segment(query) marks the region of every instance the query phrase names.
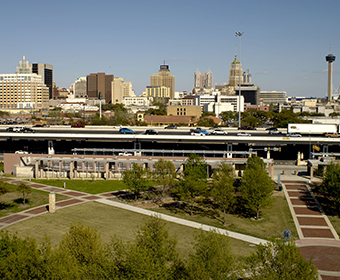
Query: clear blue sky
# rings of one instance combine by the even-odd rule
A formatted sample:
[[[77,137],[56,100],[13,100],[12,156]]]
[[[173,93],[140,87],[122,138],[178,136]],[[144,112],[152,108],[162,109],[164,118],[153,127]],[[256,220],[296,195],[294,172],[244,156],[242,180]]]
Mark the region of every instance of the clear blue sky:
[[[176,80],[176,91],[191,90],[193,86],[193,77],[196,70],[203,72],[213,71],[213,83],[228,82],[228,78],[230,65],[238,51],[238,41],[235,35],[235,30],[245,32],[241,38],[241,62],[244,69],[249,69],[254,83],[262,90],[285,90],[288,96],[310,96],[321,97],[327,94],[327,65],[325,58],[332,44],[332,52],[337,58],[334,63],[333,84],[336,89],[340,82],[340,26],[339,22],[340,0],[317,0],[301,1],[253,0],[234,1],[224,0],[196,1],[188,0],[157,1],[151,0],[127,0],[121,1],[109,0],[27,1],[5,1],[1,5],[0,73],[14,73],[19,62],[24,54],[29,62],[53,64],[54,70],[54,80],[59,87],[69,87],[78,77],[85,76],[90,73],[105,72],[132,82],[137,95],[141,94],[150,83],[150,75],[158,72],[160,64],[165,60]]]

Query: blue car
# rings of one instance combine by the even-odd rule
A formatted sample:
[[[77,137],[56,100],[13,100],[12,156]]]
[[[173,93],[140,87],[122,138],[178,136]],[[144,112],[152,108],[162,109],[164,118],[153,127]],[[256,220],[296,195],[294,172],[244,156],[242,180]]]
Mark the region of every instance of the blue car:
[[[128,128],[121,128],[119,131],[119,133],[124,134],[134,134],[137,133],[133,130]]]

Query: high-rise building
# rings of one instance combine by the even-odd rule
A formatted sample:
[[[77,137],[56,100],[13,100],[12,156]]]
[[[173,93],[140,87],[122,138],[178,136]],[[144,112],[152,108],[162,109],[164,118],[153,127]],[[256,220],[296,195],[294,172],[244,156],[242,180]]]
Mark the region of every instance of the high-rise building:
[[[243,73],[243,84],[251,84],[252,82],[252,77],[249,71],[249,69],[245,69],[245,71]]]
[[[111,84],[114,78],[113,74],[107,75],[104,73],[92,73],[89,75],[87,75],[86,80],[87,91],[87,95],[89,99],[98,99],[99,95],[100,92],[103,100],[104,98],[106,103],[111,103],[112,101],[112,86]]]
[[[211,88],[212,86],[212,72],[210,72],[202,73],[198,71],[194,73],[194,88]]]
[[[77,79],[74,84],[73,91],[74,96],[79,98],[86,97],[86,77],[81,77]]]
[[[332,54],[331,53],[326,56],[326,60],[328,63],[328,93],[327,98],[328,102],[330,102],[332,101],[333,89],[332,79],[333,71],[333,62],[334,62],[336,57]]]
[[[151,87],[169,87],[170,89],[170,98],[174,98],[175,88],[175,78],[171,73],[169,69],[169,65],[168,65],[162,64],[164,65],[160,65],[160,69],[158,72],[158,74],[152,74],[150,80]]]
[[[52,99],[53,97],[53,66],[49,64],[41,63],[32,63],[31,65],[32,69],[32,73],[35,73],[41,76],[44,83],[49,89],[49,99]]]
[[[49,101],[49,89],[44,83],[41,76],[36,74],[37,73],[32,73],[32,69],[30,64],[25,59],[23,56],[23,60],[19,62],[19,66],[17,68],[17,74],[0,74],[0,108],[3,109],[30,109],[28,110],[47,108]]]
[[[130,82],[125,82],[124,83],[123,78],[114,77],[113,81],[112,82],[112,102],[113,104],[118,103],[123,103],[123,101],[124,97],[133,96],[135,95],[133,90],[132,89],[132,83]]]
[[[234,86],[234,87],[239,85],[240,83],[242,86],[243,82],[243,76],[241,75],[242,71],[242,66],[240,62],[238,60],[236,55],[235,58],[233,62],[231,64],[229,75],[229,85]]]

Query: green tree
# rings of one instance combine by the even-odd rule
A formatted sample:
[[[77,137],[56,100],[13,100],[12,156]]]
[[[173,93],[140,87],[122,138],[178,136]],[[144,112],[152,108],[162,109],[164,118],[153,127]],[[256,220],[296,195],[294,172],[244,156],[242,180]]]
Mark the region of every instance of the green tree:
[[[26,184],[24,183],[22,183],[17,186],[17,191],[21,192],[23,196],[23,204],[25,205],[27,197],[31,192],[32,194],[32,188]]]
[[[213,280],[236,279],[235,270],[236,272],[235,260],[230,251],[229,238],[213,231],[208,232],[201,230],[195,237],[194,253],[190,255],[187,266],[189,279]]]
[[[162,185],[163,187],[163,195],[167,186],[171,188],[173,185],[176,179],[176,170],[174,165],[171,161],[165,160],[161,158],[153,165],[154,172],[153,170],[153,177],[156,181],[158,183]]]
[[[210,127],[212,127],[216,125],[216,124],[213,119],[205,117],[206,118],[202,118],[197,122],[197,126]]]
[[[334,205],[332,205],[336,210],[338,215],[340,215],[340,165],[338,164],[332,163],[328,165],[324,174],[322,183],[318,191]]]
[[[206,193],[207,187],[207,164],[205,160],[201,157],[195,154],[190,154],[186,160],[184,164],[183,178],[181,184],[178,184],[178,187],[180,187],[180,195],[182,198],[191,200],[196,196],[203,195]]]
[[[5,231],[0,231],[0,279],[43,279],[43,260],[40,254],[38,246],[36,240],[28,237],[24,239],[19,238],[15,234],[11,235]]]
[[[312,264],[311,260],[306,261],[303,257],[293,241],[288,241],[284,242],[280,239],[271,238],[267,244],[259,244],[257,251],[250,256],[247,261],[248,265],[247,270],[249,273],[251,279],[264,279],[279,280],[283,279],[288,280],[298,280],[303,279],[310,280],[314,280],[318,279],[318,275],[316,267]]]
[[[119,277],[121,279],[184,279],[179,277],[180,273],[179,268],[183,266],[177,252],[176,248],[177,240],[169,235],[169,233],[164,221],[156,217],[151,217],[147,219],[146,223],[139,228],[136,234],[134,242],[125,244],[121,241],[114,238],[109,245],[109,249],[108,251],[111,259],[117,264]]]
[[[273,121],[275,127],[283,128],[287,128],[288,127],[288,123],[310,123],[310,121],[305,120],[300,117],[292,111],[290,110],[283,110],[279,113],[273,113],[272,121]]]
[[[0,195],[2,195],[10,191],[9,190],[9,189],[6,183],[2,181],[0,181]]]
[[[216,117],[216,114],[213,112],[206,111],[204,112],[203,112],[202,116],[203,118],[208,116],[212,116]]]
[[[142,191],[146,190],[149,180],[149,171],[136,163],[133,163],[132,169],[128,170],[126,170],[122,173],[122,177],[123,181],[129,188],[129,189],[133,191],[135,195],[135,199],[137,199],[139,193]]]
[[[102,243],[101,238],[97,230],[87,227],[80,223],[74,223],[70,228],[68,232],[64,235],[62,240],[59,245],[59,250],[64,253],[69,255],[76,260],[76,262],[79,266],[82,274],[84,278],[84,276],[88,279],[99,279],[108,278],[106,260],[104,250]]]
[[[224,217],[223,221],[226,225],[226,211],[230,209],[234,205],[235,201],[235,189],[233,185],[235,180],[235,173],[233,168],[229,166],[225,163],[222,163],[219,168],[215,170],[212,176],[213,180],[212,190],[211,192],[212,196],[217,203],[222,206],[223,210]]]
[[[244,172],[239,190],[243,201],[244,206],[249,212],[249,214],[256,214],[256,219],[258,219],[260,214],[260,210],[265,207],[271,205],[271,196],[273,192],[274,188],[274,184],[265,169],[263,161],[256,156],[248,158],[247,166]]]

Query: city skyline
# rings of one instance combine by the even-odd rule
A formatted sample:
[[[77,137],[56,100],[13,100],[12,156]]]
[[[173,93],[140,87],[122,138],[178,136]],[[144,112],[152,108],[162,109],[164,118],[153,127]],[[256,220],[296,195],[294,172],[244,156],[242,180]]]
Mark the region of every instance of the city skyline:
[[[340,39],[335,29],[337,25],[337,12],[340,5],[337,1],[325,1],[311,0],[308,4],[291,1],[280,2],[268,1],[243,1],[242,6],[226,1],[215,1],[200,3],[196,1],[172,1],[166,4],[154,1],[99,1],[95,3],[88,1],[59,1],[55,3],[39,1],[31,3],[20,0],[14,3],[6,1],[1,8],[6,12],[0,20],[3,26],[0,62],[0,74],[13,73],[23,55],[31,63],[44,63],[53,65],[54,73],[54,82],[60,87],[68,87],[80,77],[99,72],[105,72],[132,82],[136,95],[140,95],[150,83],[150,75],[156,73],[163,61],[170,66],[171,74],[176,77],[175,91],[191,91],[194,85],[194,72],[198,70],[202,72],[212,71],[213,75],[213,83],[227,83],[231,63],[239,51],[238,40],[235,36],[235,31],[242,31],[240,60],[243,69],[249,69],[253,83],[257,85],[264,91],[286,91],[288,96],[327,97],[327,63],[325,58],[330,52],[330,45],[335,56],[339,55]],[[340,64],[335,61],[333,67],[333,85],[336,92],[340,81]]]

